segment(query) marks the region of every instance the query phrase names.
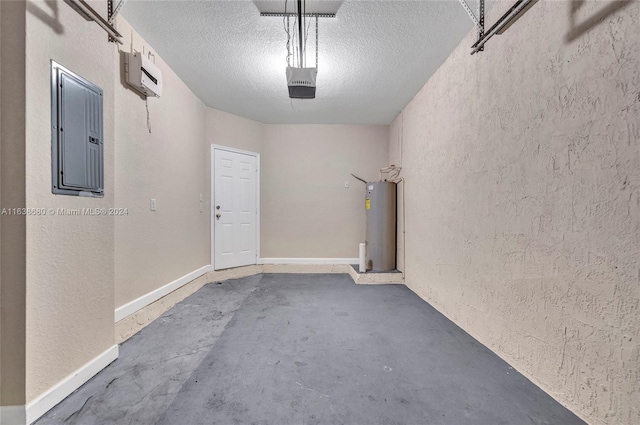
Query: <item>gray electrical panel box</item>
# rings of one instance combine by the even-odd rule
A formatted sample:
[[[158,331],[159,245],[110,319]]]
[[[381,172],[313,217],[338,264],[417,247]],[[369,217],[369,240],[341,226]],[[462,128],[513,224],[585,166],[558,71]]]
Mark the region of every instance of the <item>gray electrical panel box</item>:
[[[102,197],[104,193],[103,114],[103,93],[102,89],[53,61],[51,65],[52,125],[52,193],[57,194],[96,197]]]
[[[368,182],[365,200],[366,220],[366,271],[390,271],[396,269],[396,184],[388,181]]]

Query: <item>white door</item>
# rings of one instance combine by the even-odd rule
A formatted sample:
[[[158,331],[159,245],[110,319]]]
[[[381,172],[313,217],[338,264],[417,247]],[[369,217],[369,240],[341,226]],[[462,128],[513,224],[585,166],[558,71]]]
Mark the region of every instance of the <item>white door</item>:
[[[257,169],[257,156],[215,148],[213,148],[213,166],[214,185],[212,216],[214,237],[214,269],[217,270],[257,263],[257,184],[258,180]]]

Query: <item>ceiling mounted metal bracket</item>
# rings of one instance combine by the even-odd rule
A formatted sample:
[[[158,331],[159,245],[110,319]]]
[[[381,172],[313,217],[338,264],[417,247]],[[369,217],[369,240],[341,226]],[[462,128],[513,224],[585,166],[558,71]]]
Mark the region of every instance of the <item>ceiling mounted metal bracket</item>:
[[[478,35],[478,43],[484,36],[484,22],[485,4],[485,0],[477,0],[477,17],[473,12],[465,0],[458,0],[463,7],[467,12],[469,16],[476,26]],[[482,46],[475,51],[480,51],[484,50]]]
[[[500,18],[496,22],[489,30],[480,37],[477,42],[472,45],[472,55],[482,50],[485,43],[495,34],[501,34],[514,22],[518,19],[534,4],[539,0],[517,0],[513,6]]]
[[[113,0],[108,0],[108,3],[110,3],[110,7],[111,9],[108,18],[108,22],[113,25],[113,22],[120,11],[122,7],[123,7],[127,0],[120,0],[115,8],[113,8],[112,3],[113,5]]]
[[[106,20],[84,0],[65,0],[66,3],[82,16],[89,21],[93,21],[106,31],[109,36],[116,42],[123,44],[121,39],[122,35]]]
[[[474,14],[468,5],[465,0],[459,0],[460,3],[467,12],[471,19],[474,23],[475,25],[479,26],[479,21],[477,17]],[[484,2],[484,0],[479,0],[479,2]]]
[[[125,4],[126,0],[120,0],[116,7],[114,8],[114,0],[107,0],[107,21],[109,25],[113,26],[115,18],[124,4]],[[108,35],[108,42],[114,42],[119,41],[111,35]]]
[[[485,4],[485,0],[478,0],[477,8],[478,16],[477,30],[478,34],[478,40],[481,40],[484,36],[485,32],[484,31],[484,24]],[[485,47],[481,47],[478,51],[483,51]]]
[[[467,12],[471,19],[477,27],[478,39],[478,43],[484,36],[484,22],[485,4],[485,0],[477,0],[477,17],[473,12],[465,0],[458,0],[463,7]],[[475,51],[482,51],[484,47],[481,47]]]

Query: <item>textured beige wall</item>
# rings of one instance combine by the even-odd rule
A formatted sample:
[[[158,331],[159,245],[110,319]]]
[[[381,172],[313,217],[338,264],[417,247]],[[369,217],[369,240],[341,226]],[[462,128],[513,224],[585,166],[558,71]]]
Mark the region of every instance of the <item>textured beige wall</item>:
[[[1,44],[0,55],[0,90],[2,94],[0,98],[0,208],[20,208],[25,206],[25,36],[25,4],[21,2],[13,2],[1,1],[0,6],[0,35],[5,42]],[[0,247],[1,253],[0,276],[0,405],[19,405],[25,403],[25,302],[26,292],[25,257],[26,221],[24,216],[4,215],[0,218]]]
[[[205,106],[134,30],[133,35],[133,48],[137,51],[155,54],[155,63],[161,69],[163,77],[163,97],[148,99],[151,133],[148,129],[145,100],[121,83],[124,73],[121,60],[111,64],[117,76],[115,82],[115,206],[128,209],[128,215],[115,218],[115,300],[118,307],[210,263],[208,155],[209,149],[205,141]],[[130,51],[132,29],[125,20],[118,18],[118,30],[125,36],[122,51]],[[150,198],[157,199],[157,212],[150,211]],[[204,197],[200,211],[200,193]]]
[[[408,286],[567,406],[595,424],[640,424],[640,322],[639,247],[640,235],[640,2],[538,2],[502,36],[493,37],[482,54],[469,56],[474,31],[461,44],[410,103],[391,128],[391,161],[397,161],[402,148],[407,189],[407,242],[406,277]],[[490,11],[487,22],[494,22],[513,2],[500,2]]]
[[[115,45],[107,42],[105,33],[95,23],[86,21],[62,1],[30,1],[27,6],[26,73],[26,185],[27,208],[108,208],[114,205],[113,165],[114,161],[114,98],[113,94]],[[26,350],[27,364],[26,381],[28,402],[111,346],[114,340],[113,312],[114,308],[114,218],[105,216],[27,216],[27,327]],[[95,199],[51,194],[51,175],[50,62],[51,58],[104,89],[104,164],[105,198]],[[106,5],[102,0],[91,3],[99,12],[106,13]]]
[[[215,144],[259,153],[261,152],[263,135],[263,124],[232,114],[222,111],[210,108],[206,108],[206,136],[208,145]]]
[[[397,183],[397,216],[396,214],[397,225],[396,268],[401,271],[405,271],[405,241],[406,243],[404,222],[405,218],[405,201],[404,203],[407,182],[402,180]],[[402,146],[399,142],[401,136],[402,122],[402,114],[389,125],[389,163],[400,167],[403,160]],[[404,174],[401,170],[400,179]]]
[[[378,180],[378,170],[387,165],[388,149],[388,126],[331,125],[265,125],[261,161],[261,258],[358,258],[358,244],[365,240],[364,184],[349,175],[353,173],[367,180]],[[343,187],[345,180],[351,185],[347,190]]]

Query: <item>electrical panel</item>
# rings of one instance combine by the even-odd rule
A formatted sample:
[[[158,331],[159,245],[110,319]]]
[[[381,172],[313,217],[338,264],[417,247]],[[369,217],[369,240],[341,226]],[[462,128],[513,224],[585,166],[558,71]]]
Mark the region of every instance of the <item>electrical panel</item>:
[[[52,193],[57,194],[96,197],[102,197],[104,190],[103,114],[103,92],[101,88],[52,61],[51,69],[52,119]]]

